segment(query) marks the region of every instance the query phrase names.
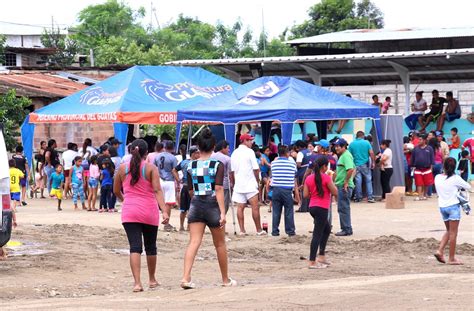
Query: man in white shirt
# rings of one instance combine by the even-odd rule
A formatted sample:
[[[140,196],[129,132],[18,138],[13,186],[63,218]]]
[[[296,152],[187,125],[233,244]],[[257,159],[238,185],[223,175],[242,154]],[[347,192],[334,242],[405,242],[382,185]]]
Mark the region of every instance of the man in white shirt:
[[[78,154],[78,152],[74,150],[77,145],[73,144],[75,143],[69,142],[67,146],[68,150],[64,151],[62,155],[63,166],[64,170],[65,181],[64,188],[64,195],[67,200],[68,197],[68,193],[70,189],[71,191],[71,168],[73,167],[73,163],[74,159]]]
[[[259,206],[258,205],[258,198],[259,170],[259,166],[257,162],[255,154],[251,148],[253,143],[254,137],[248,134],[241,134],[240,139],[241,145],[231,154],[231,173],[235,182],[234,187],[234,191],[231,199],[238,204],[237,214],[240,230],[240,235],[245,235],[246,233],[244,222],[244,209],[248,201],[252,209],[252,215],[257,231],[257,235],[266,235],[266,232],[263,231],[261,227]]]
[[[419,91],[417,92],[416,93],[416,101],[411,105],[412,109],[412,114],[408,115],[405,119],[405,121],[410,130],[415,130],[416,128],[417,123],[419,123],[419,119],[424,115],[424,113],[427,109],[427,103],[423,98],[423,91]]]

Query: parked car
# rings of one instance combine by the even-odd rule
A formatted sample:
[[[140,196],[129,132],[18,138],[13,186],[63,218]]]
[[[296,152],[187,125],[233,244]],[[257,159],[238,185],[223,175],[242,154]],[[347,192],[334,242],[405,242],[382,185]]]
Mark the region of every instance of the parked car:
[[[10,239],[12,227],[12,214],[10,200],[10,178],[9,171],[8,156],[4,139],[3,132],[0,125],[0,189],[1,203],[0,216],[1,214],[0,222],[0,247],[3,247]]]

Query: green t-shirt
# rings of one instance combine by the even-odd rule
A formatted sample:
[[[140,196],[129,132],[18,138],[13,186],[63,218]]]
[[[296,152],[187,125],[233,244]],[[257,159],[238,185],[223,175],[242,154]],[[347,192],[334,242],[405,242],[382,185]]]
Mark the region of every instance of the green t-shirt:
[[[352,154],[347,150],[339,157],[337,164],[336,175],[336,177],[335,182],[336,186],[343,186],[347,175],[347,171],[355,168],[355,166]],[[349,187],[354,188],[354,184],[353,179],[353,178],[349,179]]]

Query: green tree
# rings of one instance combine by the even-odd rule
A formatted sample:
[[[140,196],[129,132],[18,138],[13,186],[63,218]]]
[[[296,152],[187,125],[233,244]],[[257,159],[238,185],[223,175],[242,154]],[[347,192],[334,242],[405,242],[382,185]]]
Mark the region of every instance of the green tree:
[[[57,51],[52,55],[48,55],[45,60],[51,65],[55,66],[64,67],[71,65],[74,61],[74,57],[78,54],[79,50],[79,45],[77,41],[61,33],[59,28],[49,30],[45,29],[41,37],[41,41],[44,46],[48,48],[53,48]]]
[[[159,30],[155,31],[153,35],[154,42],[159,43],[172,49],[174,59],[203,59],[216,58],[217,54],[214,42],[216,35],[216,28],[212,25],[198,20],[197,18],[185,17],[181,14],[176,21]]]
[[[5,36],[0,34],[0,64],[4,64],[5,58],[4,60],[5,54],[5,46],[6,38]]]
[[[109,0],[102,4],[90,5],[81,11],[78,16],[79,25],[74,29],[77,40],[83,43],[86,48],[94,48],[98,46],[110,37],[117,37],[121,36],[127,38],[132,38],[140,44],[146,44],[141,41],[147,41],[147,36],[146,32],[138,21],[145,15],[144,7],[135,11],[123,2],[119,2],[116,0]]]
[[[172,52],[167,47],[154,45],[149,49],[133,40],[128,40],[122,37],[111,37],[102,43],[101,43],[96,50],[96,62],[98,66],[104,66],[112,64],[123,65],[158,65],[163,63],[172,59]]]
[[[31,100],[25,97],[16,97],[16,89],[11,89],[5,94],[0,96],[0,123],[3,123],[4,129],[4,136],[6,144],[8,150],[12,151],[18,143],[18,139],[20,135],[19,130],[20,126],[24,120],[28,112],[25,108],[31,105]]]
[[[291,28],[291,38],[312,36],[327,33],[341,31],[349,29],[378,28],[383,28],[383,14],[378,7],[369,0],[363,0],[357,4],[354,0],[322,0],[321,2],[311,7],[308,12],[310,19],[306,20],[302,23]]]

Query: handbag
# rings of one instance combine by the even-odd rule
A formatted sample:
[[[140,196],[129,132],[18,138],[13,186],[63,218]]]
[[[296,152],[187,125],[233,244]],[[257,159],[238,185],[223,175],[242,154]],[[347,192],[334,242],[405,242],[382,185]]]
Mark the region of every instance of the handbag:
[[[469,215],[471,210],[470,204],[469,201],[469,192],[464,189],[460,189],[457,194],[457,197],[459,201],[459,206],[462,208],[466,215]]]

